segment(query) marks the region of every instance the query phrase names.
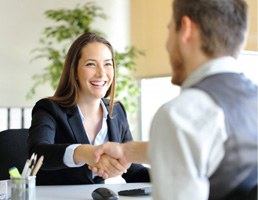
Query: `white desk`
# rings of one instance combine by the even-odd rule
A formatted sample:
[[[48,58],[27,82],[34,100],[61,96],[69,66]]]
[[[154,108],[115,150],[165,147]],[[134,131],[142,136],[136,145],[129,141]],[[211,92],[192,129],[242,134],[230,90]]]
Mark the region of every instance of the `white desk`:
[[[36,200],[92,200],[91,194],[93,190],[94,190],[99,187],[106,187],[112,190],[117,193],[118,191],[122,190],[138,188],[143,187],[150,186],[150,184],[148,183],[124,183],[120,184],[102,184],[80,185],[58,186],[37,186],[36,189]],[[131,199],[138,200],[152,200],[151,196],[129,197],[124,196],[120,196],[118,200],[127,200]]]

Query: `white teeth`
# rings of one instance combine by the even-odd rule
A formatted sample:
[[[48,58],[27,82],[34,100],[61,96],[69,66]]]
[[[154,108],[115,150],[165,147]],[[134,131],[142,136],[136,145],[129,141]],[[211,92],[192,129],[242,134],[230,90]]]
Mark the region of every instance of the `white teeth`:
[[[105,83],[105,81],[92,81],[91,84],[97,86],[103,86]]]

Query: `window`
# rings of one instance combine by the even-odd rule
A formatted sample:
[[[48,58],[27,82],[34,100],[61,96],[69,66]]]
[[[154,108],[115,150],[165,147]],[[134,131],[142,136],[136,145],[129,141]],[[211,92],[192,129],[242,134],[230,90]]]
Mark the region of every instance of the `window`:
[[[243,71],[254,83],[258,84],[258,52],[248,51],[242,51],[238,59],[241,65],[241,67]]]
[[[149,138],[149,131],[151,122],[153,117],[157,110],[161,105],[177,96],[180,92],[180,87],[171,84],[171,77],[161,77],[157,78],[153,78],[143,79],[141,81],[141,122],[140,127],[141,125],[141,134],[142,132],[141,140],[148,140]]]

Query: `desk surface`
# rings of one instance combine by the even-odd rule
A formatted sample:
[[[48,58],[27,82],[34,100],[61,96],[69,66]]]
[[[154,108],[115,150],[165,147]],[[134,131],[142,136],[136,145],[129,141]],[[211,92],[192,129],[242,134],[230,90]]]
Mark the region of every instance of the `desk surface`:
[[[94,190],[99,187],[106,187],[112,190],[117,193],[118,191],[122,190],[139,188],[149,186],[151,185],[148,183],[122,183],[120,184],[100,184],[84,185],[80,185],[58,186],[37,186],[36,189],[36,199],[39,200],[92,200],[91,194],[93,190]],[[119,200],[127,200],[131,199],[138,200],[136,199],[143,200],[152,200],[151,196],[131,197],[121,196],[120,195]]]

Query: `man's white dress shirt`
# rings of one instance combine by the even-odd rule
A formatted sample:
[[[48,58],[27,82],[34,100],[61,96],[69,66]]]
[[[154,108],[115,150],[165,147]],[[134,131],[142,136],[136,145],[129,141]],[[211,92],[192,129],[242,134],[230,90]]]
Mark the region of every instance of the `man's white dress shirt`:
[[[216,104],[214,100],[203,91],[195,88],[190,88],[208,75],[222,73],[242,73],[235,59],[231,57],[222,57],[211,61],[201,66],[186,79],[182,86],[182,90],[179,96],[161,106],[153,118],[150,135],[149,158],[151,162],[151,171],[153,187],[153,200],[207,200],[209,195],[209,181],[208,177],[214,172],[224,156],[224,143],[227,139],[227,135],[225,129],[223,110]]]

